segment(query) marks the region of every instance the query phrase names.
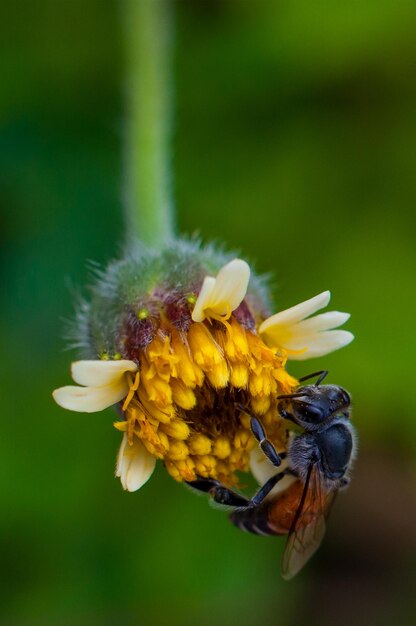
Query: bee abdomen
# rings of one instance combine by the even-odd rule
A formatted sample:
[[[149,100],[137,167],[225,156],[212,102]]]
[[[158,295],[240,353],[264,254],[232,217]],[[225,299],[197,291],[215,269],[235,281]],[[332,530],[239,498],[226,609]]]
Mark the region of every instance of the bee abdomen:
[[[237,509],[230,515],[230,519],[233,524],[241,530],[263,536],[281,534],[275,530],[276,528],[269,520],[268,512],[269,506],[258,506],[256,507],[249,507],[242,509]]]

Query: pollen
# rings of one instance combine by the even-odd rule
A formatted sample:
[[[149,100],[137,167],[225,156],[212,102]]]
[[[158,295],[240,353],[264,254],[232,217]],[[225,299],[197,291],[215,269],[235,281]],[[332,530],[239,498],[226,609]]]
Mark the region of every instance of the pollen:
[[[146,308],[140,308],[137,313],[137,318],[140,320],[144,320],[148,318],[149,312]]]
[[[278,429],[282,421],[277,412],[277,395],[292,391],[298,382],[285,371],[286,354],[267,347],[257,332],[253,317],[247,324],[247,312],[242,322],[232,313],[224,319],[207,317],[201,322],[192,321],[187,308],[181,310],[186,319],[178,319],[178,305],[173,312],[171,295],[168,308],[160,307],[156,316],[146,307],[139,308],[136,317],[144,324],[151,321],[152,335],[147,344],[132,341],[126,329],[120,347],[121,357],[138,361],[138,372],[128,374],[129,391],[121,405],[123,416],[122,420],[114,424],[117,429],[127,433],[128,444],[133,447],[137,437],[150,454],[163,461],[168,472],[176,481],[193,481],[199,476],[216,479],[229,486],[239,484],[239,472],[249,472],[250,452],[256,444],[250,428],[250,413],[260,416],[272,439],[282,446],[286,435]],[[194,303],[194,294],[176,295],[175,302],[184,302],[191,310]]]
[[[186,301],[191,305],[195,305],[197,298],[196,294],[192,293],[191,293],[186,296]]]

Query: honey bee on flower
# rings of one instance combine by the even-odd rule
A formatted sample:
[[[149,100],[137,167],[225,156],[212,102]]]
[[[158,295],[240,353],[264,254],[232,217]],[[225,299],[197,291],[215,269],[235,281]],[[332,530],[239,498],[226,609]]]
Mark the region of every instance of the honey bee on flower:
[[[77,386],[65,386],[54,391],[54,399],[60,406],[73,411],[93,413],[117,404],[120,417],[113,425],[123,434],[115,471],[125,490],[136,491],[150,478],[158,459],[162,461],[170,475],[177,481],[193,482],[199,477],[216,480],[229,487],[239,484],[237,473],[250,470],[250,455],[257,443],[250,426],[250,417],[242,407],[260,417],[274,446],[284,450],[287,444],[287,432],[278,410],[278,395],[293,393],[299,382],[285,370],[288,359],[305,359],[323,355],[346,345],[354,338],[350,332],[335,329],[349,319],[346,313],[330,312],[310,317],[329,303],[330,293],[325,292],[289,309],[270,316],[267,289],[263,281],[254,275],[244,260],[227,258],[210,247],[203,249],[193,242],[175,242],[158,254],[143,250],[122,261],[115,262],[99,275],[92,290],[91,304],[83,306],[78,316],[77,343],[85,352],[86,359],[72,363],[72,377]]]

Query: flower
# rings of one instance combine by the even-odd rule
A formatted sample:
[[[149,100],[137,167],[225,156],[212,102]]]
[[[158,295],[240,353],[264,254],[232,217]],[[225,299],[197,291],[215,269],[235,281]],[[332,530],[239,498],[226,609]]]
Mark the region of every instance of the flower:
[[[268,346],[285,350],[289,359],[298,360],[303,360],[322,356],[347,345],[354,339],[354,335],[348,331],[340,330],[332,330],[344,324],[351,316],[347,313],[332,311],[309,318],[312,314],[328,305],[331,296],[330,291],[326,291],[302,303],[280,312],[266,319],[259,327],[259,332]]]
[[[169,474],[177,481],[193,481],[198,476],[217,479],[227,486],[238,485],[237,471],[250,471],[250,458],[257,445],[250,428],[250,412],[259,415],[271,441],[284,449],[288,435],[286,427],[277,410],[277,395],[292,393],[299,383],[285,369],[287,357],[292,355],[287,336],[275,332],[274,316],[268,318],[267,295],[263,283],[253,274],[245,260],[228,259],[211,248],[201,249],[191,243],[175,242],[158,254],[144,251],[138,255],[110,265],[98,278],[94,286],[91,305],[84,305],[78,315],[76,331],[77,344],[87,350],[88,360],[75,362],[72,367],[73,379],[83,387],[64,387],[53,392],[57,404],[71,410],[93,412],[117,403],[120,419],[113,424],[123,435],[115,472],[125,489],[133,491],[141,487],[151,475],[157,459],[162,460]],[[285,316],[294,323],[324,305],[310,309],[304,303],[301,314]]]

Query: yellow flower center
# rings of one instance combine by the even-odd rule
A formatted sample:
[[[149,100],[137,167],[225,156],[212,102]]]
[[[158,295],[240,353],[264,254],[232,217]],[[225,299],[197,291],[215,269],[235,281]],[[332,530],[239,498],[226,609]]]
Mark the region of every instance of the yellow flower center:
[[[139,352],[139,372],[130,375],[130,389],[122,407],[125,419],[114,424],[118,429],[127,432],[129,445],[133,445],[135,436],[139,438],[151,454],[163,460],[169,473],[177,480],[192,481],[198,476],[214,478],[229,486],[238,483],[237,471],[248,471],[250,451],[256,443],[250,429],[250,417],[241,409],[241,405],[260,417],[271,439],[281,448],[285,446],[286,434],[277,410],[277,395],[292,392],[298,382],[285,371],[286,353],[278,353],[267,347],[255,332],[245,328],[230,314],[226,319],[191,323],[186,331],[181,331],[162,318],[158,331],[150,343]]]

